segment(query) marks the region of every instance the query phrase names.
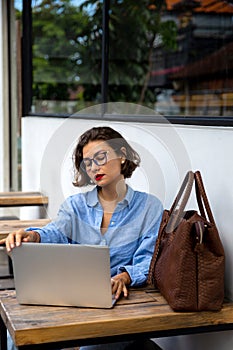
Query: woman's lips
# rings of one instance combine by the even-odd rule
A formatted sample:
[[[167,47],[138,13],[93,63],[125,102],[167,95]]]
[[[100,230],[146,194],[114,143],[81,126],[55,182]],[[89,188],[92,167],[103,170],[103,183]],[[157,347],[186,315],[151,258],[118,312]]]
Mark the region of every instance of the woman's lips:
[[[98,174],[95,176],[95,180],[98,181],[99,181],[103,178],[104,174]]]

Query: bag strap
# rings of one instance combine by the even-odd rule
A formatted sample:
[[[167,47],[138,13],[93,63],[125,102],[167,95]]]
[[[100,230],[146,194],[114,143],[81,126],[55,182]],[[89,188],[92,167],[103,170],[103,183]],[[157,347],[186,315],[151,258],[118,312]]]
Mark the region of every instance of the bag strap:
[[[194,173],[190,170],[186,175],[175,199],[169,211],[167,211],[167,217],[163,217],[162,221],[159,228],[158,237],[156,241],[154,252],[152,257],[149,270],[147,283],[150,285],[154,284],[154,269],[159,255],[161,242],[164,232],[164,227],[167,233],[172,232],[178,223],[182,218],[185,206],[190,196],[194,180]],[[182,196],[183,197],[180,204],[179,208],[177,212],[174,211],[177,206]]]
[[[201,214],[207,221],[207,218],[210,222],[216,226],[215,222],[209,203],[207,196],[202,179],[200,171],[196,171],[194,175],[195,179],[195,184],[196,196],[198,204],[199,209]]]
[[[194,179],[194,174],[192,171],[188,171],[185,177],[178,193],[169,211],[169,217],[170,217],[165,230],[167,234],[168,233],[173,232],[180,222],[184,214],[184,210],[190,196],[192,190]]]

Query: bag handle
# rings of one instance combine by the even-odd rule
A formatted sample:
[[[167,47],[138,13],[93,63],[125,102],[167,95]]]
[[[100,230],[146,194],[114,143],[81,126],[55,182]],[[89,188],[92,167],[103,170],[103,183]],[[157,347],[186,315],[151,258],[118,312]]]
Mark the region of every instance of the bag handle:
[[[194,174],[192,171],[188,171],[185,177],[178,193],[168,213],[169,217],[169,218],[165,231],[166,233],[170,233],[174,231],[174,230],[178,225],[182,218],[184,214],[184,210],[190,196],[192,190],[194,179]]]
[[[150,285],[154,284],[154,270],[160,250],[160,245],[163,235],[165,228],[165,232],[168,233],[172,232],[182,217],[183,215],[184,209],[190,196],[193,185],[194,179],[194,173],[190,170],[186,175],[175,199],[170,209],[167,213],[168,220],[164,217],[160,225],[158,236],[156,242],[154,251],[150,265],[147,283]],[[182,196],[183,197],[180,204],[179,208],[177,212],[174,211],[177,206]]]
[[[194,180],[195,184],[196,195],[198,206],[201,214],[207,221],[207,217],[211,223],[215,225],[215,222],[213,216],[205,190],[200,171],[193,172],[189,171],[186,175],[181,186],[179,191],[168,213],[168,220],[162,221],[160,227],[159,232],[151,262],[149,270],[148,279],[147,283],[152,284],[154,283],[154,271],[160,249],[160,245],[164,232],[169,233],[173,232],[178,225],[183,216],[185,207],[187,203],[191,193]],[[181,203],[176,211],[176,209],[181,198]],[[206,218],[206,213],[208,214]]]
[[[165,233],[170,233],[174,231],[174,230],[179,224],[184,214],[184,210],[191,193],[193,184],[193,181],[195,181],[195,187],[196,197],[198,205],[199,210],[202,216],[216,226],[215,222],[209,203],[205,189],[200,171],[196,171],[194,174],[191,170],[186,175],[186,176],[183,182],[176,198],[169,212],[169,216],[170,218],[165,229]],[[183,197],[180,204],[177,209],[177,206],[183,194]]]
[[[209,203],[206,192],[204,186],[202,178],[200,171],[196,171],[194,175],[195,177],[195,184],[196,196],[198,204],[199,209],[201,214],[207,221],[207,218],[210,222],[216,226],[215,222]]]

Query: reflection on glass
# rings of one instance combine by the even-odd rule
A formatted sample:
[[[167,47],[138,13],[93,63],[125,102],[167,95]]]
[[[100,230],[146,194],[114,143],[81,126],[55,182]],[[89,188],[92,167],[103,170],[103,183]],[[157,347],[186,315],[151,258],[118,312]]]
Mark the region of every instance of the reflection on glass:
[[[132,102],[146,106],[165,116],[177,115],[186,116],[233,116],[233,63],[232,59],[233,47],[233,7],[230,0],[150,0],[146,1],[124,0],[110,1],[109,22],[108,98],[107,102]],[[103,1],[91,0],[48,0],[40,1],[32,1],[33,25],[33,102],[31,111],[36,113],[73,114],[89,106],[102,102],[101,94],[102,38],[103,34],[102,21],[102,11]]]
[[[209,0],[195,1],[177,1],[167,0],[168,11],[176,21],[178,27],[177,44],[177,49],[173,52],[166,52],[162,46],[155,51],[155,68],[152,72],[153,76],[164,80],[162,84],[157,84],[157,96],[156,107],[163,108],[166,110],[167,100],[159,101],[158,97],[165,93],[164,88],[171,89],[169,104],[174,103],[176,107],[172,107],[168,114],[177,114],[176,108],[179,107],[179,114],[187,116],[232,116],[233,112],[233,76],[232,74],[233,62],[231,58],[233,50],[233,29],[232,25],[233,7],[230,1]],[[162,64],[158,64],[160,56]]]

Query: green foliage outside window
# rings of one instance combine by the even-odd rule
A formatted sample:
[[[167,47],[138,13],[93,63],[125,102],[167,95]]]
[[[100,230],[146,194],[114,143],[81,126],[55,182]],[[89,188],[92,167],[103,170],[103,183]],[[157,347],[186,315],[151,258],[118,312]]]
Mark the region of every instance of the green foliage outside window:
[[[71,96],[74,100],[98,103],[101,97],[102,33],[102,2],[90,0],[84,1],[79,7],[69,0],[60,1],[52,0],[46,0],[33,7],[33,94],[35,100],[69,100]],[[176,27],[173,21],[161,22],[161,14],[163,10],[164,1],[156,1],[156,6],[150,1],[139,1],[129,0],[119,1],[110,1],[109,24],[109,101],[125,101],[147,103],[154,102],[154,91],[147,88],[149,81],[153,45],[156,35],[160,33],[165,44],[171,48],[175,48]]]

